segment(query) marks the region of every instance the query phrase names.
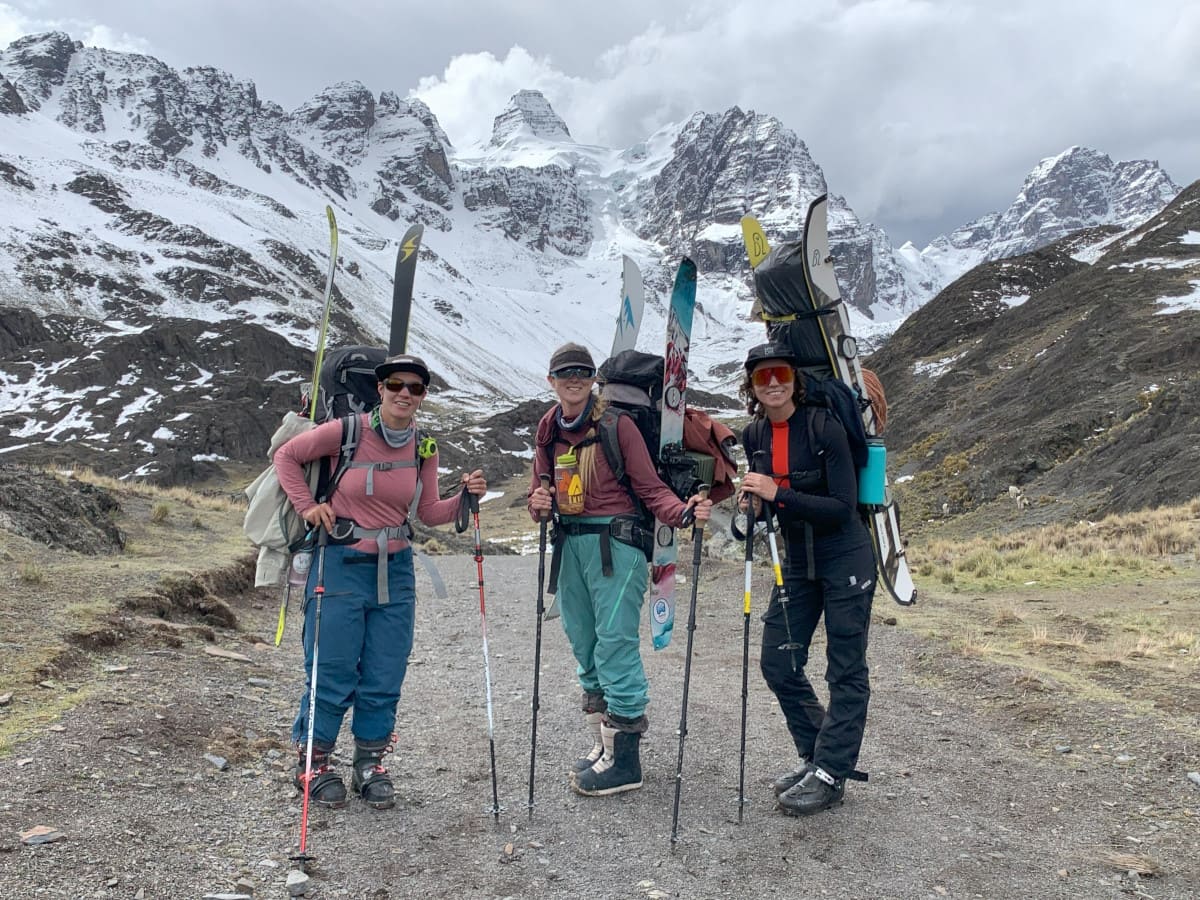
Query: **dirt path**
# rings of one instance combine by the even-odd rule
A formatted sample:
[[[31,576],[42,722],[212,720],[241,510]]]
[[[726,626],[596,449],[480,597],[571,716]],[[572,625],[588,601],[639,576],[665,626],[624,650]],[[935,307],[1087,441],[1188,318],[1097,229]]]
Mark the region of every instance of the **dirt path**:
[[[1006,669],[961,656],[883,622],[887,616],[920,616],[877,602],[870,655],[874,693],[861,767],[872,774],[869,785],[850,784],[845,806],[803,821],[775,813],[764,780],[792,762],[781,716],[757,673],[758,616],[752,620],[746,818],[736,824],[741,664],[740,566],[707,563],[699,602],[678,848],[669,843],[689,585],[684,585],[673,645],[648,657],[652,697],[644,790],[603,800],[570,794],[563,770],[583,747],[572,661],[558,621],[545,627],[536,804],[532,819],[526,810],[536,559],[488,556],[486,566],[502,816],[498,827],[486,813],[491,801],[474,562],[461,556],[438,559],[452,598],[421,601],[415,649],[400,713],[400,743],[392,764],[401,801],[393,812],[373,812],[355,801],[345,811],[316,811],[310,833],[312,897],[705,897],[822,896],[841,898],[1189,898],[1200,892],[1200,789],[1185,777],[1200,766],[1200,737],[1193,719],[1172,730],[1152,711],[1073,701],[1065,692],[1030,695]],[[297,836],[300,803],[288,780],[291,756],[284,742],[303,679],[295,615],[280,649],[252,642],[273,633],[275,611],[264,598],[235,605],[243,630],[217,630],[217,646],[243,654],[249,663],[214,657],[196,636],[177,646],[135,642],[62,680],[59,690],[92,689],[94,694],[4,759],[9,785],[0,796],[0,897],[194,898],[235,891],[239,877],[254,882],[254,896],[285,896],[284,881]],[[40,823],[59,829],[66,839],[38,847],[22,846],[17,833]],[[1119,866],[1158,865],[1152,877],[1130,876]],[[223,772],[204,758],[206,751],[229,760]],[[418,594],[433,597],[422,572]]]

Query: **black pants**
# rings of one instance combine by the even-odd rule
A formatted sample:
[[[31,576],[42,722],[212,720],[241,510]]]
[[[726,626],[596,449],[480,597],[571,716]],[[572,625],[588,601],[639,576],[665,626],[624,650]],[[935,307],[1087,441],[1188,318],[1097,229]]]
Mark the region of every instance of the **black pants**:
[[[817,564],[818,580],[809,582],[802,573],[788,572],[785,578],[789,599],[786,624],[783,606],[775,595],[763,617],[764,625],[760,663],[763,677],[779,702],[798,753],[835,777],[844,777],[855,770],[863,736],[870,693],[866,652],[871,608],[875,585],[874,556],[869,548]],[[805,673],[812,637],[823,614],[827,639],[827,680],[830,698],[828,710],[822,705]],[[799,645],[793,652],[779,647],[788,641],[788,623],[793,642]],[[794,653],[796,671],[791,670]]]

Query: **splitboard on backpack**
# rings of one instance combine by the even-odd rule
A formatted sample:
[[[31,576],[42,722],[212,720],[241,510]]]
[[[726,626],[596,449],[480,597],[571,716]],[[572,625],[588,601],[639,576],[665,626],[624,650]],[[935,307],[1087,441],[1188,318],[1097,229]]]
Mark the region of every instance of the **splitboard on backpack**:
[[[754,274],[755,293],[770,341],[788,345],[804,377],[811,404],[834,414],[845,427],[858,470],[860,509],[871,533],[881,582],[895,601],[905,606],[914,603],[917,595],[901,539],[898,506],[887,488],[885,452],[880,435],[886,415],[886,402],[879,379],[859,364],[857,341],[850,333],[848,313],[841,297],[828,240],[828,196],[820,196],[810,204],[802,240],[770,249],[759,225],[751,216],[741,221]]]

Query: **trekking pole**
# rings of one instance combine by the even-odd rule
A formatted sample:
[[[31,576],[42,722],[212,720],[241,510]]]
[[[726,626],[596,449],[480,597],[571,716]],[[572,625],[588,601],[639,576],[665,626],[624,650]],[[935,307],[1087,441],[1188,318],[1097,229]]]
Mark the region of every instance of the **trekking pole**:
[[[776,595],[781,605],[785,625],[786,641],[777,648],[789,651],[791,668],[794,674],[797,670],[795,651],[802,646],[793,640],[788,609],[789,597],[783,580],[776,536],[776,531],[773,512],[763,500],[764,514],[772,560],[775,582]],[[765,451],[755,451],[751,465],[752,469],[760,458],[765,456]]]
[[[781,605],[785,626],[786,642],[778,646],[778,650],[789,650],[792,672],[797,672],[795,650],[802,646],[793,639],[788,609],[789,599],[788,592],[783,580],[776,538],[776,532],[772,512],[768,509],[765,517],[775,581],[776,595]]]
[[[536,756],[537,725],[539,706],[540,662],[542,639],[542,630],[544,611],[545,564],[549,511],[543,511],[539,518],[539,549],[536,636],[535,640],[534,677],[532,695],[532,715],[531,746],[528,791],[528,815],[532,818],[534,806],[534,792]],[[547,473],[539,476],[542,487],[549,490],[551,478]]]
[[[697,521],[693,528],[693,562],[692,585],[688,625],[688,637],[685,658],[685,667],[679,733],[679,747],[677,763],[671,839],[671,846],[673,851],[677,841],[679,812],[685,739],[687,732],[687,711],[694,632],[696,628],[696,611],[704,524]],[[698,490],[701,500],[707,498],[709,486],[701,484]]]
[[[746,746],[748,695],[748,670],[751,600],[753,553],[755,518],[753,503],[753,496],[748,502],[745,557],[743,654],[741,694],[741,731],[739,765],[738,825],[742,824],[745,799],[744,786]]]
[[[477,566],[485,682],[491,774],[493,793],[493,804],[491,812],[496,822],[499,821],[500,808],[498,798],[498,787],[494,735],[494,719],[486,618],[483,566],[479,514],[479,497],[464,488],[473,518],[475,559]]]
[[[328,540],[327,530],[321,525],[318,535],[317,568],[316,583],[314,589],[315,601],[313,639],[313,648],[307,714],[308,718],[306,760],[300,839],[299,854],[289,858],[294,861],[298,862],[301,869],[314,858],[306,853],[307,827],[311,793],[313,749],[315,730],[315,713],[321,607],[324,590],[324,573],[325,551]]]

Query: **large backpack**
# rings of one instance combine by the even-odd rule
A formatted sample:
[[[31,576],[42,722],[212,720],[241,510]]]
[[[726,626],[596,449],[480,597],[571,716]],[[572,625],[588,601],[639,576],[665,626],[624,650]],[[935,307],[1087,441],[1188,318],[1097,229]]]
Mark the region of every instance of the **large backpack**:
[[[798,374],[804,381],[805,399],[802,408],[806,409],[806,425],[811,439],[824,428],[825,417],[832,416],[841,424],[846,434],[850,452],[857,478],[868,464],[870,446],[862,418],[863,405],[868,402],[886,410],[886,402],[883,398],[881,385],[877,397],[872,391],[866,400],[860,400],[852,388],[839,378],[832,376],[821,380],[802,368]],[[756,422],[755,443],[760,447],[770,447],[769,427],[766,418]],[[868,511],[860,503],[860,514]],[[822,481],[826,477],[822,470]]]
[[[272,438],[267,457],[273,462],[244,490],[250,502],[242,525],[244,533],[259,549],[255,581],[256,587],[282,584],[287,572],[290,557],[304,542],[310,528],[297,513],[279,482],[273,461],[276,450],[292,438],[325,422],[339,417],[342,423],[342,438],[335,463],[332,458],[316,460],[306,466],[306,478],[315,500],[325,503],[332,496],[343,474],[350,468],[361,437],[360,413],[373,409],[380,399],[375,367],[387,357],[387,350],[363,346],[351,346],[326,353],[322,366],[315,420],[296,412],[288,412]],[[417,451],[418,473],[425,456]],[[311,397],[304,397],[304,410],[310,409]],[[418,448],[424,447],[420,433],[416,437]]]
[[[710,498],[717,502],[733,494],[732,478],[737,468],[731,452],[736,439],[731,430],[699,411],[685,408],[685,447],[671,449],[664,455],[660,447],[662,394],[665,364],[663,357],[627,349],[614,355],[600,366],[597,375],[607,406],[597,423],[597,440],[614,475],[625,488],[636,506],[642,535],[653,535],[654,516],[632,489],[619,444],[618,423],[622,415],[632,419],[643,439],[659,476],[681,500],[694,495],[700,484],[710,484]],[[644,545],[649,560],[653,546]]]

